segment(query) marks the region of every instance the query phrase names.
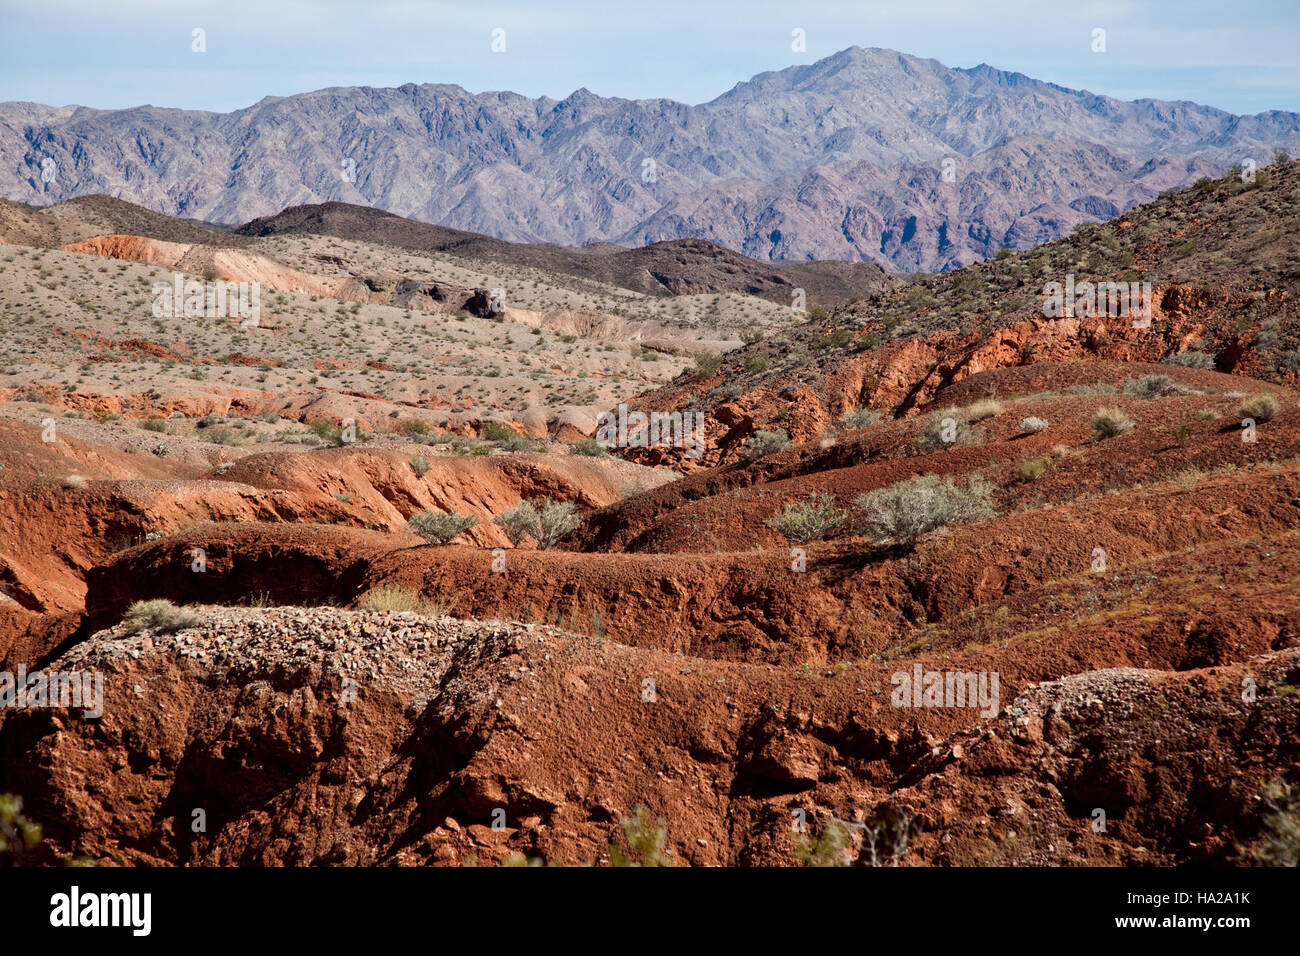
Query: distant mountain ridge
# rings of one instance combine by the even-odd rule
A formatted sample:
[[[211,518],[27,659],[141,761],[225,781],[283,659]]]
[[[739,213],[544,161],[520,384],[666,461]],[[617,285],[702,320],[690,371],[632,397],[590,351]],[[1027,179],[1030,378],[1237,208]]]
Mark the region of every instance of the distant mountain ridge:
[[[603,98],[582,88],[561,101],[503,92],[475,94],[447,84],[338,88],[273,99],[227,114],[145,107],[115,111],[0,103],[0,196],[38,206],[96,192],[113,195],[169,215],[236,225],[289,207],[337,200],[517,242],[641,244],[679,238],[704,238],[759,260],[870,260],[892,269],[937,271],[991,255],[1004,245],[1023,247],[1062,236],[1078,221],[1103,218],[1248,158],[1264,165],[1275,147],[1300,148],[1300,114],[1275,112],[1243,117],[1187,102],[1120,101],[984,66],[960,69],[886,50],[851,48],[816,62],[758,75],[705,104]]]

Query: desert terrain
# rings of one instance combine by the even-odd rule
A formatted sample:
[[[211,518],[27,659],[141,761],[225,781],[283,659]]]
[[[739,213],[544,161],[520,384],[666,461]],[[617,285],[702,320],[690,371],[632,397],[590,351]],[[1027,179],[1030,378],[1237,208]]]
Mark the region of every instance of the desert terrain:
[[[772,268],[694,239],[623,252],[521,247],[337,206],[305,207],[232,229],[166,217],[102,196],[42,208],[0,203],[0,605],[0,668],[103,674],[103,715],[45,708],[0,710],[0,784],[43,829],[27,860],[166,865],[1258,865],[1293,855],[1300,741],[1300,163],[1282,159],[1248,177],[1236,168],[1050,242],[938,274],[893,275],[875,266]],[[155,315],[155,287],[181,281],[259,283],[259,318]],[[633,413],[702,413],[701,447],[600,443],[599,416],[621,404]],[[1046,285],[1077,282],[1149,283],[1145,314],[1072,304],[1048,315]],[[930,675],[970,674],[981,700],[924,697]]]

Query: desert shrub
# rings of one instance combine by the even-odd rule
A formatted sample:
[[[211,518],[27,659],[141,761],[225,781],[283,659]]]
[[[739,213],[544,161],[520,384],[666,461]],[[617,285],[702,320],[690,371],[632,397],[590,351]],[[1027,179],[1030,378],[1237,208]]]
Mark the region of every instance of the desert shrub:
[[[969,423],[976,423],[994,417],[1002,410],[1002,403],[992,397],[975,402],[966,409],[966,418]]]
[[[518,547],[528,536],[535,540],[539,549],[545,550],[553,548],[563,536],[576,528],[580,522],[575,514],[577,506],[574,502],[553,501],[550,497],[540,500],[523,500],[517,508],[494,519],[494,523],[502,528],[513,546]]]
[[[877,543],[895,541],[907,545],[913,544],[924,534],[947,525],[981,520],[994,516],[991,485],[978,476],[972,477],[965,489],[956,485],[952,478],[929,474],[902,481],[892,486],[859,495],[854,503],[863,512],[866,533]]]
[[[203,440],[212,443],[231,446],[238,446],[246,444],[253,440],[253,435],[248,432],[225,425],[220,425],[207,428],[201,434]]]
[[[430,427],[423,421],[416,419],[408,419],[399,423],[398,430],[401,434],[416,440],[420,440],[430,433]]]
[[[1214,357],[1200,351],[1186,351],[1168,356],[1162,360],[1162,364],[1205,370],[1214,370],[1216,366]]]
[[[879,422],[883,416],[879,413],[866,408],[860,408],[846,414],[839,420],[838,425],[844,429],[859,429],[871,426]]]
[[[1171,427],[1170,432],[1173,439],[1178,446],[1185,446],[1190,439],[1191,435],[1191,428],[1186,422],[1179,425]]]
[[[605,457],[609,451],[595,438],[588,437],[569,443],[569,453],[589,457]]]
[[[916,443],[924,450],[929,451],[977,442],[982,432],[971,428],[964,411],[954,406],[931,413]]]
[[[1266,422],[1276,417],[1280,410],[1280,404],[1276,396],[1268,393],[1259,393],[1248,398],[1239,405],[1236,411],[1236,416],[1241,419],[1252,419],[1258,422]]]
[[[1177,390],[1176,384],[1170,376],[1159,374],[1151,374],[1135,380],[1129,379],[1123,386],[1122,391],[1126,394],[1147,399],[1159,397],[1171,394]]]
[[[1090,421],[1090,428],[1094,439],[1101,440],[1113,438],[1133,428],[1133,422],[1121,409],[1113,407],[1099,410]]]
[[[154,432],[164,432],[168,431],[165,419],[159,416],[151,416],[140,422],[140,428],[147,431]]]
[[[442,545],[447,544],[468,530],[478,525],[479,520],[476,516],[427,510],[411,516],[408,523],[413,531],[431,543]]]
[[[698,354],[695,358],[695,369],[699,376],[706,378],[711,376],[717,372],[721,365],[722,360],[721,356],[714,352],[709,351]]]
[[[821,539],[832,533],[842,525],[848,516],[848,512],[836,506],[834,497],[827,493],[813,493],[807,501],[788,505],[772,518],[765,521],[766,525],[781,534],[789,541],[801,544]]]
[[[611,842],[608,849],[608,856],[612,867],[667,867],[673,864],[664,852],[667,832],[662,820],[652,820],[644,808],[638,806],[633,815],[622,819],[620,823],[626,847]]]
[[[746,444],[745,455],[751,459],[757,459],[777,452],[788,446],[790,442],[789,434],[783,428],[773,430],[759,430],[749,437]]]
[[[0,793],[0,863],[19,862],[25,852],[33,850],[42,842],[43,835],[41,826],[25,817],[22,811],[22,798],[11,793]]]
[[[1031,434],[1041,432],[1049,427],[1049,422],[1041,417],[1030,416],[1023,419],[1020,424],[1020,428],[1022,432]]]
[[[760,373],[766,371],[769,367],[769,360],[763,356],[751,354],[746,356],[743,363],[745,371],[753,373]]]
[[[1034,481],[1041,477],[1045,472],[1049,463],[1049,459],[1044,457],[1036,457],[1023,460],[1016,465],[1014,471],[1015,480],[1020,483],[1026,483]]]
[[[519,434],[505,424],[496,422],[489,421],[484,427],[483,437],[488,441],[501,442],[517,436]]]
[[[534,439],[524,435],[515,434],[499,443],[498,447],[507,452],[512,453],[539,451],[540,443]]]
[[[423,477],[429,470],[431,466],[429,461],[422,457],[416,457],[411,462],[411,466],[414,473],[419,477]]]
[[[357,600],[358,607],[366,610],[416,613],[424,616],[441,617],[447,615],[455,600],[440,600],[427,597],[412,589],[384,585],[371,589]]]
[[[124,615],[121,622],[126,628],[125,634],[131,635],[147,629],[159,633],[169,633],[198,625],[201,619],[199,615],[187,608],[179,607],[167,599],[151,599],[131,603]]]
[[[79,489],[86,485],[87,479],[83,476],[76,474],[71,474],[64,477],[61,482],[64,488],[72,490]]]
[[[805,867],[829,868],[849,866],[852,860],[853,850],[849,828],[842,822],[832,818],[822,829],[816,840],[811,840],[806,837],[797,838],[794,849],[795,860]]]
[[[1261,790],[1261,803],[1264,810],[1261,829],[1264,839],[1251,855],[1254,861],[1266,866],[1293,867],[1300,865],[1300,792],[1279,779],[1266,784]]]

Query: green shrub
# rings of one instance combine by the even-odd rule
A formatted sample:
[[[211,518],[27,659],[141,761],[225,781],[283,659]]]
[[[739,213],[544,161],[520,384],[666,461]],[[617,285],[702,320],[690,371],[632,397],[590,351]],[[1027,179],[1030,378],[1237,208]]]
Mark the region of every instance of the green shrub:
[[[1090,429],[1095,440],[1102,440],[1115,437],[1133,428],[1133,423],[1121,409],[1113,407],[1099,410],[1090,421]]]
[[[126,635],[132,635],[147,629],[156,633],[170,633],[183,629],[196,626],[201,620],[200,616],[187,608],[180,607],[165,599],[150,599],[133,603],[129,606],[122,619]]]
[[[714,352],[705,352],[698,354],[695,358],[695,369],[699,376],[703,378],[707,378],[713,375],[717,372],[721,365],[722,360],[721,356]]]
[[[1205,370],[1214,370],[1216,366],[1214,357],[1200,351],[1186,351],[1168,356],[1162,360],[1162,364]]]
[[[827,493],[813,493],[808,501],[789,505],[772,518],[765,521],[766,525],[781,534],[789,541],[801,544],[824,538],[839,528],[848,516],[848,512],[836,506],[834,497]]]
[[[1123,385],[1122,390],[1125,394],[1147,399],[1173,394],[1178,388],[1174,381],[1170,376],[1159,374],[1151,374],[1135,380],[1130,379]]]
[[[1248,398],[1241,403],[1237,409],[1236,416],[1241,419],[1252,419],[1257,422],[1266,422],[1272,420],[1280,412],[1280,404],[1276,396],[1268,393],[1259,393]]]
[[[1291,867],[1300,866],[1300,790],[1289,786],[1281,779],[1275,779],[1261,788],[1261,804],[1264,811],[1261,818],[1263,841],[1251,855],[1254,861],[1266,866]]]
[[[431,466],[428,460],[422,457],[417,457],[411,460],[411,468],[418,477],[422,477],[428,472]]]
[[[532,452],[540,450],[540,443],[528,436],[516,434],[499,442],[498,446],[504,451],[511,453]]]
[[[860,408],[846,414],[838,422],[839,427],[846,430],[866,428],[879,422],[883,416],[879,413],[866,408]]]
[[[518,436],[517,432],[506,425],[498,422],[490,421],[484,427],[484,431],[483,436],[485,440],[495,442],[501,442]]]
[[[408,523],[413,531],[431,543],[441,545],[447,544],[468,530],[478,525],[479,520],[476,516],[427,510],[411,516]]]
[[[501,527],[514,547],[519,547],[529,536],[535,540],[539,549],[546,550],[553,548],[562,537],[578,527],[579,521],[575,514],[577,506],[574,502],[554,501],[548,497],[539,501],[524,499],[516,509],[494,518],[494,523]]]
[[[151,416],[140,422],[140,427],[144,430],[152,432],[167,432],[166,420],[159,416]]]
[[[611,867],[672,867],[672,861],[664,852],[667,832],[662,820],[653,821],[643,807],[638,806],[631,817],[620,820],[620,827],[623,833],[626,848],[612,842],[607,850]]]
[[[867,534],[878,544],[894,541],[910,546],[927,532],[952,524],[983,520],[996,515],[992,503],[992,487],[983,479],[974,475],[965,488],[957,486],[952,478],[929,474],[905,480],[890,487],[862,494],[855,499],[855,505],[863,512]]]
[[[1017,464],[1014,470],[1015,480],[1020,483],[1028,483],[1036,480],[1044,474],[1050,461],[1049,457],[1035,457],[1022,460]]]
[[[757,459],[778,452],[790,444],[789,434],[783,429],[774,430],[759,430],[749,437],[746,444],[745,455],[751,459]]]
[[[608,449],[595,438],[588,437],[569,443],[569,453],[589,457],[603,457],[608,455]]]

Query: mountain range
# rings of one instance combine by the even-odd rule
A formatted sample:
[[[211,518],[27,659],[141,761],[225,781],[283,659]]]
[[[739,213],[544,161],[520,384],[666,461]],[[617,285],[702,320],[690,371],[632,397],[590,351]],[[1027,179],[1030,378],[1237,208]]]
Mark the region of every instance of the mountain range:
[[[1300,114],[1275,111],[1245,117],[1188,102],[1122,101],[983,66],[963,70],[888,50],[853,47],[814,63],[759,75],[709,102],[692,106],[665,99],[602,98],[582,88],[563,100],[501,92],[474,94],[447,84],[336,88],[264,100],[228,114],[145,106],[115,111],[18,103],[0,104],[0,196],[39,207],[83,195],[109,194],[169,215],[234,226],[302,203],[345,202],[516,242],[576,245],[609,242],[633,246],[679,238],[703,238],[759,260],[860,260],[903,271],[943,271],[989,256],[1005,246],[1025,248],[1063,236],[1078,222],[1108,219],[1167,190],[1251,160],[1264,166],[1276,150],[1300,147]]]

